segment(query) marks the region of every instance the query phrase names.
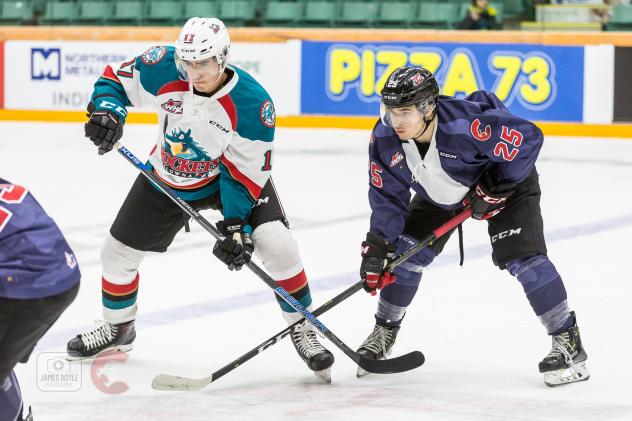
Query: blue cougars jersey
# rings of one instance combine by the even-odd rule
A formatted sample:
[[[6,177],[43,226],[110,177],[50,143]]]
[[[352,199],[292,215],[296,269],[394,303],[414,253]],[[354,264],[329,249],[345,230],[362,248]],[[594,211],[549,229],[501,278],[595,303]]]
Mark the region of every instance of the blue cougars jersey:
[[[11,184],[0,177],[0,297],[15,299],[36,299],[57,295],[76,285],[80,279],[80,272],[75,256],[57,226],[31,194],[24,187]]]
[[[503,182],[519,182],[526,178],[533,168],[543,142],[542,131],[531,122],[512,115],[498,98],[491,92],[477,91],[462,99],[439,96],[435,128],[428,151],[422,159],[414,140],[402,141],[391,127],[385,126],[379,119],[372,132],[369,150],[369,200],[372,211],[370,225],[371,231],[392,242],[403,232],[412,190],[423,199],[437,206],[447,209],[459,208],[466,194],[476,183],[483,172],[493,170]]]

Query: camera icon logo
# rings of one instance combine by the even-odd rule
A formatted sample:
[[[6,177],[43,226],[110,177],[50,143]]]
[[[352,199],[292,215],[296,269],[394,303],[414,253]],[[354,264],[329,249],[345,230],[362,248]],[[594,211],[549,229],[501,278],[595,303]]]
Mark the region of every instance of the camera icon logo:
[[[36,383],[39,390],[46,392],[68,392],[80,390],[82,381],[81,364],[79,361],[70,361],[65,359],[65,353],[61,352],[41,352],[37,358],[37,379]]]

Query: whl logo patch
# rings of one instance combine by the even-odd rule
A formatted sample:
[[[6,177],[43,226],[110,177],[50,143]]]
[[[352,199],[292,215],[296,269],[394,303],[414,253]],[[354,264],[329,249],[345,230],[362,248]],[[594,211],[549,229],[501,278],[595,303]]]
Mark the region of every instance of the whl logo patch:
[[[398,151],[391,157],[390,165],[388,166],[393,167],[400,163],[404,158],[403,154],[402,153]]]
[[[182,114],[183,112],[182,101],[179,101],[170,99],[166,102],[161,104],[161,107],[166,111],[175,114]]]

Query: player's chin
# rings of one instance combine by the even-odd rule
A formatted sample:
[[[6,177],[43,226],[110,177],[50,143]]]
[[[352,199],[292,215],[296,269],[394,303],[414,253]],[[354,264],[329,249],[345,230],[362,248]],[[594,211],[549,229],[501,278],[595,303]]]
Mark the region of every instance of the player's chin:
[[[210,89],[212,83],[203,81],[201,82],[194,82],[196,81],[192,82],[193,86],[197,91],[201,92],[205,92]]]

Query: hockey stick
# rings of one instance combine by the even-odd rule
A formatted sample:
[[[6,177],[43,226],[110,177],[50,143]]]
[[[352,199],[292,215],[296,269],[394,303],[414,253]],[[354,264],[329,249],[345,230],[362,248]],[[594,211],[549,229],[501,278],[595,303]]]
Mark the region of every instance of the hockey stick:
[[[183,390],[192,391],[201,389],[230,372],[290,334],[294,328],[304,321],[299,320],[223,367],[204,378],[189,378],[165,374],[161,374],[155,377],[152,382],[152,387],[157,390]],[[461,223],[471,216],[472,212],[469,208],[455,216],[414,246],[409,249],[398,258],[388,265],[388,270],[392,272],[399,265]],[[351,296],[363,288],[364,282],[362,279],[315,310],[312,314],[319,316]]]
[[[252,261],[244,265],[250,269],[280,297],[285,301],[296,311],[302,314],[304,318],[358,365],[365,370],[371,373],[385,374],[409,371],[422,365],[425,359],[422,353],[417,350],[404,355],[390,359],[378,360],[370,359],[359,355],[351,349],[310,312],[305,308],[283,288],[278,285],[270,276]],[[144,164],[130,151],[118,142],[114,145],[120,154],[139,170],[143,175],[153,183],[190,217],[196,221],[218,241],[223,238],[220,232],[205,218],[201,215],[189,204],[167,186]]]

